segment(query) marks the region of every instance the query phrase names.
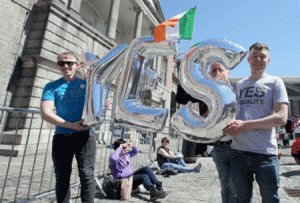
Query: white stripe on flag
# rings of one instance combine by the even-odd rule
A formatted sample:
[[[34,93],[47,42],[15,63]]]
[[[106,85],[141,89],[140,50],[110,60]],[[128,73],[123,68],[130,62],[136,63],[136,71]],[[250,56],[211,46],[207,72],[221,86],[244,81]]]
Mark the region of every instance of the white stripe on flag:
[[[179,18],[179,19],[183,17],[187,12],[188,11],[184,12],[173,17],[171,19],[175,18]]]
[[[165,29],[166,31],[166,40],[178,40],[179,38],[179,22],[178,22],[175,27],[168,26],[167,25]]]

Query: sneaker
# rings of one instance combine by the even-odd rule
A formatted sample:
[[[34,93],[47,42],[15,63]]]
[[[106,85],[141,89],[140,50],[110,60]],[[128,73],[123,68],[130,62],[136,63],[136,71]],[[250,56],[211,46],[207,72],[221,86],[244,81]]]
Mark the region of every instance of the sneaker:
[[[195,168],[195,172],[200,173],[200,170],[202,166],[200,162]]]

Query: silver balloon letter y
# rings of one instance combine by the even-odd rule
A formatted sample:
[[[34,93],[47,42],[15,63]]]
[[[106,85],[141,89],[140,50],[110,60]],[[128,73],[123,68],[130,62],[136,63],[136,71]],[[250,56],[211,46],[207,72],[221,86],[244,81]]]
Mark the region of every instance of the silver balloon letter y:
[[[95,127],[104,121],[105,111],[105,101],[107,97],[109,89],[109,86],[118,74],[122,71],[124,59],[128,45],[120,45],[114,49],[101,59],[93,61],[87,61],[84,65],[88,67],[88,71],[86,74],[86,84],[87,82],[86,91],[86,103],[84,107],[83,113],[84,125],[87,125],[91,127]]]

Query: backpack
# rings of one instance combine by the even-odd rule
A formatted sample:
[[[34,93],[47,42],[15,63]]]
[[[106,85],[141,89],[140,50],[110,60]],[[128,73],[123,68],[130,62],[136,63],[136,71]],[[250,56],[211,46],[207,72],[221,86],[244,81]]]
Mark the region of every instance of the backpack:
[[[104,191],[109,199],[120,199],[121,197],[121,179],[115,179],[110,175],[108,175],[104,177],[103,184],[102,186]]]
[[[163,169],[162,169],[158,172],[156,173],[159,175],[163,175],[165,177],[169,177],[171,175],[177,175],[179,171],[175,169],[174,168],[174,167],[170,165],[168,166]]]

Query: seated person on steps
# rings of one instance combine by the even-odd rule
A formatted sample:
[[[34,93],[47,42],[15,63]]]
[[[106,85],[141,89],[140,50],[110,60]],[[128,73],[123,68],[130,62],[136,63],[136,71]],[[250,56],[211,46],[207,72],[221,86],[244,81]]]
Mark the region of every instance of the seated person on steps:
[[[183,159],[183,155],[178,153],[173,154],[168,148],[169,142],[168,138],[164,137],[162,140],[162,146],[158,148],[157,153],[157,159],[159,167],[163,170],[166,166],[167,167],[171,165],[174,169],[176,169],[181,172],[200,172],[201,164],[200,162],[195,168],[186,167],[186,165]]]

